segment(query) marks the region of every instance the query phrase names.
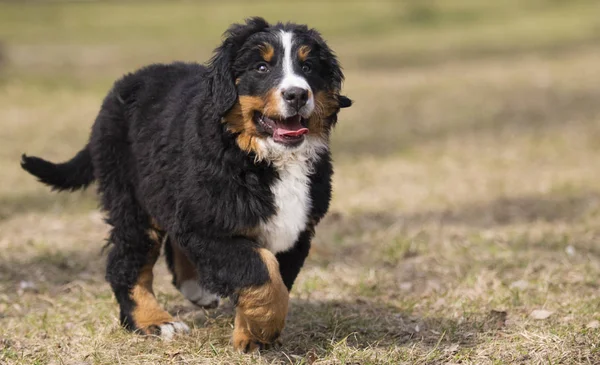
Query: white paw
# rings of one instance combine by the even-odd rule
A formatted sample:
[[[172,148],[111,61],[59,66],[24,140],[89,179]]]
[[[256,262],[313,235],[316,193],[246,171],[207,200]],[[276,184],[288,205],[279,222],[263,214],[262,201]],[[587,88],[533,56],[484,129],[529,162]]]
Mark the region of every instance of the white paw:
[[[160,337],[166,340],[170,340],[177,334],[185,333],[189,333],[190,329],[185,323],[178,321],[174,322],[171,322],[160,325]]]
[[[179,289],[186,299],[198,306],[208,308],[216,308],[219,304],[219,296],[206,290],[195,281],[193,280],[187,280],[182,283]]]

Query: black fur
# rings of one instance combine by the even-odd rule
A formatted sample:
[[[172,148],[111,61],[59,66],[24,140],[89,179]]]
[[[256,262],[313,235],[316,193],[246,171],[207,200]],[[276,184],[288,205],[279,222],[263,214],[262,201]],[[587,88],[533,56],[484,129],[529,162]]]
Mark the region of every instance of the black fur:
[[[177,278],[175,270],[175,266],[173,248],[171,240],[167,239],[164,245],[164,250],[165,258],[167,265],[168,268],[172,275],[172,281],[171,281],[174,286],[176,286],[178,278]]]
[[[57,165],[35,157],[23,156],[22,167],[56,190],[73,190],[86,187],[96,178],[103,208],[108,214],[107,221],[112,227],[109,240],[113,245],[108,258],[106,279],[110,282],[121,308],[121,321],[126,327],[136,329],[129,315],[134,305],[129,294],[156,243],[147,236],[153,220],[172,239],[176,240],[197,268],[202,286],[222,296],[233,296],[240,288],[264,284],[269,278],[267,270],[256,250],[258,243],[243,234],[275,214],[274,198],[270,188],[278,178],[278,173],[268,161],[255,161],[255,156],[239,148],[235,135],[228,132],[221,119],[239,99],[236,78],[245,73],[241,51],[250,37],[257,37],[264,32],[281,29],[290,30],[316,44],[323,78],[313,80],[330,90],[340,90],[343,75],[336,58],[315,30],[292,24],[279,24],[271,26],[261,18],[251,18],[244,24],[233,25],[225,34],[225,39],[207,66],[194,63],[178,63],[148,66],[117,81],[104,100],[94,125],[88,145],[69,162]],[[312,206],[309,216],[309,224],[292,249],[277,255],[285,283],[290,289],[309,251],[314,227],[327,211],[331,195],[332,166],[329,151],[325,150],[321,154],[310,177]],[[338,94],[340,108],[351,106],[351,100]],[[337,119],[337,111],[328,118],[332,125]]]
[[[310,244],[314,234],[313,227],[309,227],[300,234],[298,240],[292,249],[281,253],[278,253],[276,257],[280,265],[280,270],[283,282],[290,291],[294,282],[302,267],[310,249]]]
[[[57,191],[69,190],[73,191],[78,189],[85,188],[94,181],[94,173],[89,149],[87,146],[70,160],[64,163],[56,164],[37,157],[29,157],[23,154],[21,164],[22,168],[38,177],[39,181],[52,187],[52,190],[59,190]]]
[[[345,96],[341,95],[339,98],[340,106],[340,108],[345,108],[349,107],[353,104],[352,100]]]

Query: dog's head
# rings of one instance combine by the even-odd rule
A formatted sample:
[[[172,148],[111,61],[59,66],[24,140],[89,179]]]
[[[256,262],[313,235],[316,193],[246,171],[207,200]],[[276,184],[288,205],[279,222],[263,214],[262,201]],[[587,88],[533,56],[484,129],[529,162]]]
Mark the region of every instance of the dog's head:
[[[243,25],[235,24],[225,34],[223,45],[217,49],[210,65],[213,79],[213,101],[221,114],[228,130],[236,135],[238,145],[245,151],[254,153],[258,158],[267,158],[271,150],[283,151],[296,150],[307,144],[326,145],[331,128],[335,123],[340,109],[351,105],[351,100],[340,94],[343,74],[336,58],[318,32],[303,25],[283,24],[270,25],[261,18],[250,18]]]

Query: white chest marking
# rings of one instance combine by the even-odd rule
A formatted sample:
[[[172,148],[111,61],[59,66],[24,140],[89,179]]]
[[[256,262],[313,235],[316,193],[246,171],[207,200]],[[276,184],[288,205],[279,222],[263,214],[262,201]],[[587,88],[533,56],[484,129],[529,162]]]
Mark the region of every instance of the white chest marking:
[[[309,161],[299,161],[289,161],[278,169],[279,175],[279,180],[270,188],[273,194],[276,207],[276,213],[260,226],[260,240],[271,252],[276,253],[286,251],[292,248],[302,230],[306,228],[308,218],[308,214],[311,208],[311,204],[309,186]]]

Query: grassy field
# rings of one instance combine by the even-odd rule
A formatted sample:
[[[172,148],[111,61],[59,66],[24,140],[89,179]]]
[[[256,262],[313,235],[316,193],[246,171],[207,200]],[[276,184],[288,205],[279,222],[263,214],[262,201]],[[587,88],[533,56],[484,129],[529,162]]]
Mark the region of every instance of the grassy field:
[[[0,364],[506,364],[599,364],[600,358],[600,5],[597,1],[517,0],[490,2],[472,0],[410,2],[274,2],[132,3],[0,3]],[[116,302],[103,278],[105,254],[101,252],[107,232],[93,192],[54,195],[18,168],[22,152],[64,161],[84,144],[103,96],[115,78],[146,63],[177,59],[206,61],[227,25],[249,15],[262,15],[271,20],[294,20],[318,27],[338,54],[346,71],[345,92],[356,101],[352,109],[344,110],[334,135],[335,189],[331,212],[319,227],[313,249],[292,293],[291,309],[281,348],[252,355],[235,354],[229,344],[234,312],[229,302],[212,311],[196,310],[173,289],[163,261],[156,267],[158,300],[192,327],[191,335],[169,342],[132,335],[119,328]]]

